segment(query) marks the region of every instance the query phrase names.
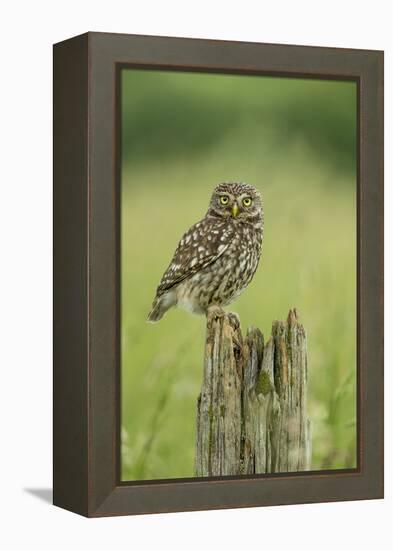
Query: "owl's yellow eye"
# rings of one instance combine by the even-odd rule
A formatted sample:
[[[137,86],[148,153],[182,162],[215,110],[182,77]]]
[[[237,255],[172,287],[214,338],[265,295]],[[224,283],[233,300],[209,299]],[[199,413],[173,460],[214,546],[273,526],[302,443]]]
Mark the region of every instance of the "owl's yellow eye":
[[[251,205],[252,201],[253,200],[249,197],[245,197],[247,198],[244,198],[242,202],[245,207],[249,207]]]
[[[227,205],[229,201],[229,197],[227,196],[221,196],[220,199],[220,203],[223,205]]]

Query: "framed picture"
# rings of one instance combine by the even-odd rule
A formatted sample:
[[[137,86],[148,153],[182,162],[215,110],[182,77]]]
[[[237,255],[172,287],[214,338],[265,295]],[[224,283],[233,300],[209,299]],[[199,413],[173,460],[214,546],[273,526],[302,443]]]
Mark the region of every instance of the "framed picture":
[[[373,51],[96,33],[88,33],[54,45],[54,504],[90,517],[377,498],[383,497],[383,52]]]

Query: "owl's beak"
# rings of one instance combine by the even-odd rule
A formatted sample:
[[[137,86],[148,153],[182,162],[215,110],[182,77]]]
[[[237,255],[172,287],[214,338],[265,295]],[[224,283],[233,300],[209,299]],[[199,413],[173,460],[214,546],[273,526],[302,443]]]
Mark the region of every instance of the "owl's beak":
[[[236,218],[238,214],[239,210],[238,204],[235,202],[232,207],[232,214],[233,218]]]

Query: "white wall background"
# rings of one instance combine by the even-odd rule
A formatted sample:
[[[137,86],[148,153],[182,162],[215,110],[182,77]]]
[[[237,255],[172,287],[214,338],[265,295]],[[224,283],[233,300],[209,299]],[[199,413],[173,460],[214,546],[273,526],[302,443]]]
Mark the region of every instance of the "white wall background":
[[[386,65],[386,310],[387,342],[392,333],[392,291],[390,283],[392,276],[392,139],[392,35],[388,1],[337,0],[308,2],[303,0],[240,1],[130,1],[72,0],[51,3],[38,0],[7,3],[1,9],[0,119],[1,161],[0,239],[1,277],[0,321],[1,325],[0,427],[0,545],[4,548],[109,548],[212,548],[215,543],[231,548],[269,547],[313,549],[391,547],[392,487],[392,392],[392,351],[386,346],[386,499],[382,501],[324,504],[88,520],[51,506],[36,494],[47,498],[51,483],[51,85],[51,44],[89,30],[327,46],[384,49]]]

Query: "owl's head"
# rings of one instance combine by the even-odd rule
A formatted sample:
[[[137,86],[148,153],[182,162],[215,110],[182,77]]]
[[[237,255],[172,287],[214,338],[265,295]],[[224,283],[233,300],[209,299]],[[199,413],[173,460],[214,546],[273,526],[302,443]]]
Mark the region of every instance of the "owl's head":
[[[259,221],[263,215],[263,211],[262,198],[259,192],[254,186],[244,183],[233,182],[235,183],[221,183],[214,189],[207,215],[222,218],[232,218],[241,221],[252,223]]]

